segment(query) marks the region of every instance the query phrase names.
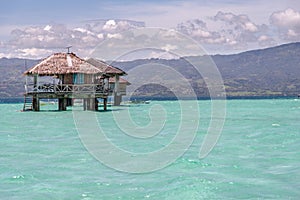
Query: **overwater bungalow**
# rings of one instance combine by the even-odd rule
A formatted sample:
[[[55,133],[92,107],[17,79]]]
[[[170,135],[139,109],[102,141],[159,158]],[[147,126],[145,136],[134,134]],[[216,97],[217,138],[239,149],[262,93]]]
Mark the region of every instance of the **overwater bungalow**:
[[[114,99],[114,106],[119,106],[122,100],[122,96],[126,95],[126,89],[129,84],[130,86],[130,83],[126,80],[120,77],[121,76],[128,75],[124,71],[116,67],[113,67],[102,61],[92,58],[91,58],[87,60],[87,62],[95,66],[105,72],[105,74],[109,75],[109,91],[112,91],[112,95]]]
[[[127,74],[122,70],[111,66],[101,61],[93,59],[85,60],[77,56],[73,53],[54,53],[54,54],[46,58],[36,65],[24,72],[24,75],[27,76],[25,87],[25,97],[23,111],[27,110],[40,111],[40,99],[58,99],[58,110],[63,111],[67,109],[67,106],[72,106],[75,99],[83,99],[83,110],[98,110],[98,99],[103,99],[103,107],[105,111],[107,108],[107,100],[108,96],[114,94],[118,97],[119,96],[119,77]],[[115,85],[113,92],[109,84],[109,79],[114,77]]]

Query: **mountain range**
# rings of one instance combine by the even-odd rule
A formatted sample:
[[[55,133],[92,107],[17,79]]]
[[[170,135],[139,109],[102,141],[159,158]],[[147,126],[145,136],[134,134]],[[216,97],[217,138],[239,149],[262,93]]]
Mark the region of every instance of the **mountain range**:
[[[223,79],[226,91],[226,95],[230,97],[269,96],[297,96],[300,92],[300,43],[291,43],[264,49],[249,51],[237,54],[227,55],[216,55],[204,56],[184,57],[177,59],[165,60],[167,59],[141,59],[132,61],[120,62],[113,62],[112,65],[128,72],[138,66],[145,65],[161,65],[168,66],[181,74],[192,86],[194,91],[198,97],[208,97],[209,93],[205,83],[205,79],[198,73],[195,70],[187,60],[193,60],[199,63],[204,63],[209,57],[216,65]],[[39,62],[39,60],[35,60],[15,58],[0,58],[0,97],[23,97],[25,78],[22,74],[25,70]],[[173,96],[172,92],[166,88],[158,84],[149,84],[143,86],[136,91],[134,95],[141,96]],[[176,84],[178,88],[175,87],[175,91],[180,89],[180,84]],[[171,79],[165,81],[173,81]]]

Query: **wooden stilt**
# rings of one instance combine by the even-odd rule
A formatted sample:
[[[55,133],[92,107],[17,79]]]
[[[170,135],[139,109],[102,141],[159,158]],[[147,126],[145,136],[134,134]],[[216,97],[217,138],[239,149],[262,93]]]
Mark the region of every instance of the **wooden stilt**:
[[[33,97],[32,102],[32,110],[35,111],[36,111],[36,99],[37,98]]]
[[[37,96],[37,111],[40,111],[40,100]]]
[[[103,108],[105,112],[107,109],[107,98],[104,98],[103,101]]]
[[[59,98],[58,101],[58,110],[61,111],[62,111],[62,98]]]
[[[66,111],[67,109],[67,99],[65,98],[59,98],[58,101],[59,111]]]
[[[89,110],[94,111],[95,109],[95,98],[90,98],[89,101],[90,105],[89,106]]]
[[[67,100],[69,99],[64,98],[63,101],[63,111],[66,111],[67,109]]]
[[[114,106],[119,106],[121,102],[121,97],[119,93],[119,75],[116,75],[115,77],[115,81],[114,96]]]
[[[117,94],[118,93],[114,93],[114,106],[120,106],[121,102],[122,96]]]
[[[87,104],[86,99],[83,99],[83,109],[84,111],[87,110]]]
[[[67,98],[67,106],[73,106],[73,99],[71,98]]]
[[[34,95],[33,98],[32,103],[33,111],[39,111],[40,109],[40,104],[39,100],[38,95]],[[38,74],[34,75],[34,89],[35,91],[37,87],[38,89],[38,75],[36,75]]]
[[[97,98],[95,98],[95,102],[94,106],[95,104],[95,109],[93,110],[98,111],[98,104],[99,102]]]
[[[32,100],[32,105],[33,111],[40,111],[40,105],[39,98],[36,96],[34,96]]]
[[[87,109],[85,110],[90,110],[90,99],[89,98],[87,99],[86,100]]]

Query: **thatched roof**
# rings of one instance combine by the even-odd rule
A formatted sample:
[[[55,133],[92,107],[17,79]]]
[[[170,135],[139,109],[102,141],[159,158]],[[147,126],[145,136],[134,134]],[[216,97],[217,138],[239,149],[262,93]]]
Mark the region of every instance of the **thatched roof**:
[[[123,83],[127,85],[131,85],[131,83],[124,79],[120,77],[119,79],[119,83]],[[115,77],[110,77],[109,79],[109,83],[115,83],[116,81]]]
[[[123,75],[127,75],[126,72],[116,67],[111,66],[104,62],[93,58],[91,58],[87,60],[86,61],[96,67],[102,71],[106,74],[111,75],[116,75],[116,74],[121,76]]]
[[[80,58],[73,53],[56,53],[41,61],[41,62],[23,73],[26,75],[30,75],[37,74],[40,76],[48,76],[64,74],[82,73],[87,74],[103,74],[103,71],[91,64]]]

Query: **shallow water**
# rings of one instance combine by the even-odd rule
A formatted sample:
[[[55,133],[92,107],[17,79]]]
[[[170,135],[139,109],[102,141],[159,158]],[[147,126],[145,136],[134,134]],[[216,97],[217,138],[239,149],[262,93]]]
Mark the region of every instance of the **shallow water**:
[[[200,124],[194,141],[184,154],[169,166],[151,173],[133,174],[117,171],[100,162],[89,153],[80,139],[79,134],[75,125],[72,111],[60,112],[46,110],[57,108],[52,105],[42,105],[42,112],[19,112],[22,108],[22,104],[0,104],[1,115],[0,120],[0,199],[300,199],[300,175],[300,99],[269,99],[267,100],[228,100],[226,120],[221,137],[212,152],[204,159],[198,159],[199,150],[210,121],[210,101],[198,101],[200,116]],[[95,115],[107,137],[112,143],[126,151],[147,153],[163,148],[168,145],[176,133],[180,124],[182,114],[178,102],[174,101],[153,101],[149,104],[113,107],[107,112],[97,112]],[[116,122],[114,115],[130,111],[132,120],[138,125],[145,126],[151,121],[148,114],[150,108],[158,104],[163,111],[153,114],[166,116],[167,120],[159,133],[148,139],[140,139],[124,134]]]

